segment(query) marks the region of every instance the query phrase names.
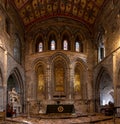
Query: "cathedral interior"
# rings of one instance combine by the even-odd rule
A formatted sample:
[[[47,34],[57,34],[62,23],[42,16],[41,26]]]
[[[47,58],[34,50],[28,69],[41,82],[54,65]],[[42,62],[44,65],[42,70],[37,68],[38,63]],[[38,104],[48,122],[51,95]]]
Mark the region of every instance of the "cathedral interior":
[[[104,115],[106,111],[106,106],[113,105],[117,115],[120,114],[120,55],[120,0],[0,0],[0,118],[2,117],[2,113],[4,112],[5,120],[12,116],[18,118],[22,117],[23,115],[28,119],[37,117],[46,118],[57,118],[66,117],[71,118],[75,117],[80,121],[83,116],[101,114],[100,117]],[[8,113],[10,108],[12,114]],[[45,124],[50,124],[47,122],[42,122]],[[9,121],[6,123],[11,124]],[[110,111],[108,112],[111,115]],[[49,123],[53,124],[53,122]],[[107,122],[111,124],[113,123]]]

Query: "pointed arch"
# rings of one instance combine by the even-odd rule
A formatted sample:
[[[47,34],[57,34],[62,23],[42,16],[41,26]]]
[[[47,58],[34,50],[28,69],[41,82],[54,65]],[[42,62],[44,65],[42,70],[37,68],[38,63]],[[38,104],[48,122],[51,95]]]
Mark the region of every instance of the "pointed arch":
[[[74,98],[77,99],[87,99],[87,81],[86,77],[87,73],[87,67],[83,61],[84,60],[79,59],[81,58],[76,58],[78,59],[74,60],[73,64],[74,68],[73,67],[74,71],[73,69],[74,74],[73,72],[74,76],[73,84],[74,88]]]
[[[109,101],[114,102],[114,95],[113,97],[114,92],[114,88],[112,79],[109,73],[105,67],[101,67],[101,68],[98,74],[96,81],[95,88],[95,92],[96,106],[96,111],[98,111],[98,108],[102,105],[108,104]]]
[[[70,39],[69,41],[70,36],[69,36],[68,32],[64,32],[62,36],[62,49],[65,50],[70,50]]]
[[[61,53],[57,53],[55,54],[50,58],[51,64],[52,62],[51,67],[51,75],[52,85],[51,83],[52,87],[52,95],[54,99],[54,96],[58,96],[61,95],[67,97],[68,97],[68,93],[66,92],[69,92],[69,84],[68,85],[69,79],[68,81],[69,77],[68,78],[69,72],[68,74],[69,62],[70,64],[69,60],[65,54]],[[68,89],[65,88],[67,88],[68,86]]]
[[[83,43],[81,38],[79,38],[81,37],[77,35],[75,41],[75,51],[78,52],[82,52],[83,54]]]
[[[24,92],[25,87],[24,89],[25,86],[24,86],[22,78],[20,73],[17,67],[15,67],[11,72],[8,78],[7,83],[7,103],[10,103],[11,102],[9,98],[9,92],[12,91],[13,87],[16,91],[18,95],[19,93],[19,98],[21,107],[19,112],[25,111],[23,110],[24,100],[25,95],[24,97],[25,91]]]
[[[54,32],[50,32],[49,37],[48,46],[48,50],[56,50],[57,48],[57,43],[56,36]]]
[[[38,60],[35,64],[34,69],[35,67],[35,73],[36,77],[35,75],[36,79],[36,95],[38,100],[40,100],[42,97],[42,99],[45,98],[45,93],[44,95],[46,87],[45,84],[45,69],[44,62],[43,62],[40,60]]]
[[[72,39],[72,33],[70,28],[68,27],[66,27],[62,29],[61,32],[61,49],[64,50],[71,50],[72,46],[71,45],[71,40],[69,39]]]
[[[38,52],[43,52],[44,48],[44,44],[42,35],[40,34],[36,37],[35,44],[35,51]]]

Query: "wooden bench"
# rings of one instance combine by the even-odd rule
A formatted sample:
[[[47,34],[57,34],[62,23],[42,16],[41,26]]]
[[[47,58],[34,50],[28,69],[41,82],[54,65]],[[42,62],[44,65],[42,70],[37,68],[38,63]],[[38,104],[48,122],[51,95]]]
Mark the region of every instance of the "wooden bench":
[[[0,121],[4,121],[5,119],[5,112],[0,112]]]

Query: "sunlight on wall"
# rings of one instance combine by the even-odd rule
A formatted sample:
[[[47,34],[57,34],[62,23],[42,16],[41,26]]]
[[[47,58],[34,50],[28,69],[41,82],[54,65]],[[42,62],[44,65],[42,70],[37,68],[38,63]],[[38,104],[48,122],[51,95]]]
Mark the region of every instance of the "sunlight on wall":
[[[102,96],[101,101],[101,105],[105,105],[109,103],[111,101],[113,104],[114,102],[114,101],[113,97],[109,94],[104,94],[104,96]]]

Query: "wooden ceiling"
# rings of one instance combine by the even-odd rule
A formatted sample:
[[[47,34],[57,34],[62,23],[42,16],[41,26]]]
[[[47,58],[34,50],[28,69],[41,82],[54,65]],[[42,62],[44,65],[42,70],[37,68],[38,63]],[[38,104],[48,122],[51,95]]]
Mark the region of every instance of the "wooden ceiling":
[[[95,24],[96,19],[100,13],[100,11],[102,8],[106,0],[10,0],[10,1],[15,8],[19,14],[25,26],[28,26],[36,22],[36,21],[39,22],[44,20],[47,19],[55,17],[65,17],[76,20],[80,21],[90,26]]]

